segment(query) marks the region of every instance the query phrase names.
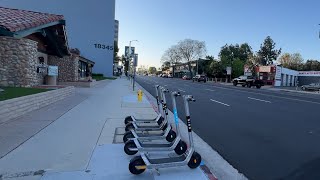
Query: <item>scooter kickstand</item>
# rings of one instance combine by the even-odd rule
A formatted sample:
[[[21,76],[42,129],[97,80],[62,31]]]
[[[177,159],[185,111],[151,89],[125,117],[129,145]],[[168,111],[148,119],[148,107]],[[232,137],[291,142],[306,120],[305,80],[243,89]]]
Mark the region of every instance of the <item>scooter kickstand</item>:
[[[154,170],[157,174],[157,176],[160,176],[160,172],[158,168],[154,168]]]

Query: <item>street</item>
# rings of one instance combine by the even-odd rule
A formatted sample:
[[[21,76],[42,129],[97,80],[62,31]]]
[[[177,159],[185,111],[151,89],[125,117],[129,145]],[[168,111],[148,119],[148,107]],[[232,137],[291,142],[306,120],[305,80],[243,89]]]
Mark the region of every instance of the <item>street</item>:
[[[297,178],[308,179],[320,179],[320,145],[319,141],[320,137],[320,124],[319,120],[320,96],[318,95],[271,91],[267,89],[246,88],[223,85],[216,83],[193,82],[188,80],[143,76],[137,76],[136,81],[146,90],[155,96],[155,90],[154,85],[158,84],[164,86],[170,90],[180,91],[183,94],[192,94],[196,100],[196,103],[190,105],[190,110],[193,129],[197,134],[215,150],[233,166],[250,179],[293,179]],[[177,102],[179,118],[185,120],[182,99]],[[170,111],[172,109],[170,99],[168,95],[167,99]]]

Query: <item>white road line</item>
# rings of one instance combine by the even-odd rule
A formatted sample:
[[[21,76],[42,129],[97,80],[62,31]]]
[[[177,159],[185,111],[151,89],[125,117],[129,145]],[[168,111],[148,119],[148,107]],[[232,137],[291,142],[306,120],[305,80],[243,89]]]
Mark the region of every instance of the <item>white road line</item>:
[[[260,101],[268,103],[271,103],[271,101],[268,101],[260,99],[249,97],[248,98],[253,100]]]
[[[211,99],[210,98],[211,101],[224,105],[229,107],[230,105],[224,103]]]
[[[208,91],[212,91],[212,92],[216,90],[208,89],[204,89]]]
[[[177,89],[181,92],[186,92],[186,91],[179,89]]]

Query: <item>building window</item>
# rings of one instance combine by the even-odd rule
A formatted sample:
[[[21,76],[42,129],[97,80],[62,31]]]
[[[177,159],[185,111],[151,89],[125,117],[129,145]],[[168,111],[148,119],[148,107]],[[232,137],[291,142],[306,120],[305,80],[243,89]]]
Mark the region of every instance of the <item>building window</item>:
[[[40,64],[44,64],[44,57],[38,57],[39,63]]]

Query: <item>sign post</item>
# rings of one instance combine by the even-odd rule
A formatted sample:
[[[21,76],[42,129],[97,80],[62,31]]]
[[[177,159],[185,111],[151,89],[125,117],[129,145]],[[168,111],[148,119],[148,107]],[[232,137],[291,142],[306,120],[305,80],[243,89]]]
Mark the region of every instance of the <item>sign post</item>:
[[[134,92],[135,84],[135,80],[136,72],[136,68],[138,60],[138,54],[134,54],[133,65],[133,90]]]
[[[227,75],[231,76],[230,77],[230,82],[231,80],[231,78],[232,68],[228,66],[227,68],[226,66]],[[226,84],[227,82],[227,77],[226,79]]]

